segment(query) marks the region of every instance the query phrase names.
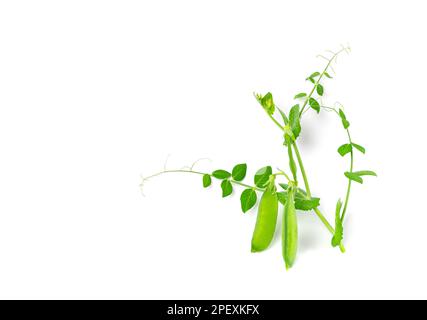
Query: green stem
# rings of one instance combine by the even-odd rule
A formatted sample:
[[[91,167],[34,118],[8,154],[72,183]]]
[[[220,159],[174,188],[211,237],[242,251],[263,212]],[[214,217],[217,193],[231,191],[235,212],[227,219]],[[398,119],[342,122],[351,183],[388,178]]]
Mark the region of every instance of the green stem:
[[[293,142],[292,144],[291,139],[288,139],[288,147],[287,145],[288,150],[289,164],[291,172],[292,172],[293,180],[296,184],[298,184],[297,175],[297,169],[293,155],[292,148]]]
[[[347,209],[349,201],[352,183],[352,180],[348,179],[348,183],[344,206],[343,211],[341,216],[341,220],[344,221],[345,216]],[[354,163],[354,155],[353,146],[350,153],[351,157],[350,164],[350,170],[349,172],[353,173]],[[340,115],[338,111],[334,108],[329,107],[325,107],[323,106],[322,108],[335,112],[340,118]],[[352,141],[349,129],[347,128],[346,130],[348,137],[349,144],[352,145]]]
[[[288,175],[283,171],[279,169],[278,168],[279,172],[280,173],[273,174],[277,176],[278,175],[286,176],[284,177],[289,181],[287,182],[291,182],[292,181]]]
[[[276,125],[277,126],[283,131],[284,131],[284,127],[269,113],[267,111],[267,113],[270,118]]]
[[[249,188],[259,191],[264,191],[264,189],[254,186],[248,185],[244,183],[230,179],[230,182],[237,185],[247,188]]]
[[[306,191],[308,197],[311,198],[311,192],[310,187],[308,181],[307,175],[304,167],[300,153],[296,143],[295,141],[293,144],[293,146],[301,172],[303,178]]]
[[[319,218],[324,224],[330,233],[333,234],[335,233],[335,231],[334,229],[327,220],[318,208],[315,208],[314,211]]]
[[[344,218],[347,210],[350,194],[352,182],[352,180],[348,179],[348,184],[345,201],[343,210],[341,218],[342,221],[344,221]],[[350,172],[351,173],[353,172],[354,162],[354,155],[353,146],[351,149]],[[347,128],[347,133],[350,145],[352,145],[352,141],[349,130]]]
[[[208,175],[212,176],[211,174],[190,170],[178,169],[176,170],[165,170],[149,176],[144,178],[143,181],[145,181],[157,176],[167,173],[191,173],[201,175],[209,174]],[[253,189],[259,191],[264,191],[264,189],[254,186],[248,185],[244,183],[231,179],[229,179],[230,182],[236,185],[238,185],[244,187]]]

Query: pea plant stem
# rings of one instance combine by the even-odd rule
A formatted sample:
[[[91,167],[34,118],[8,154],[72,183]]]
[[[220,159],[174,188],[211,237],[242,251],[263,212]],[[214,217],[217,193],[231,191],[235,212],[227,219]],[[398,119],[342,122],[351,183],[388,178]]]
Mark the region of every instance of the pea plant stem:
[[[259,191],[264,191],[264,189],[254,186],[248,185],[244,183],[230,179],[230,182],[237,185],[247,188],[249,188]]]
[[[280,130],[284,131],[284,129],[282,125],[269,113],[266,114],[270,117],[270,118],[276,125],[277,126],[281,129]]]
[[[152,175],[143,178],[143,182],[155,177],[168,173],[191,173],[199,175],[203,175],[207,174],[211,176],[213,175],[207,173],[191,170],[180,169],[176,169],[174,170],[164,170]],[[238,185],[247,188],[253,189],[259,191],[264,191],[264,189],[254,186],[249,185],[232,179],[229,179],[230,182],[236,185]]]
[[[347,210],[350,194],[351,190],[352,180],[350,179],[348,179],[348,184],[345,201],[343,210],[341,218],[342,221],[344,221],[345,215]],[[353,172],[354,162],[354,153],[353,148],[351,148],[350,157],[350,171],[348,172],[352,173]],[[352,141],[349,130],[347,128],[347,133],[350,145],[352,145]]]
[[[297,158],[303,179],[306,191],[308,197],[311,198],[311,192],[307,177],[300,153],[296,143],[293,143],[293,148]]]
[[[280,172],[275,174],[276,176],[281,175],[285,177],[288,181],[289,182],[291,182],[292,181],[288,175],[283,171],[279,169],[278,169],[279,171]]]
[[[352,183],[352,179],[348,179],[348,184],[345,199],[343,210],[341,217],[341,220],[344,221],[345,216],[347,209],[349,201]],[[349,172],[353,174],[354,164],[354,152],[353,147],[352,147],[350,153],[350,168]],[[341,116],[340,115],[338,111],[334,108],[322,106],[321,108],[323,108],[329,111],[332,111],[336,113],[339,118]],[[353,144],[349,129],[347,128],[346,130],[348,138],[348,141],[351,146]]]
[[[319,218],[324,224],[330,233],[334,234],[334,229],[327,220],[318,208],[315,208],[314,211]]]

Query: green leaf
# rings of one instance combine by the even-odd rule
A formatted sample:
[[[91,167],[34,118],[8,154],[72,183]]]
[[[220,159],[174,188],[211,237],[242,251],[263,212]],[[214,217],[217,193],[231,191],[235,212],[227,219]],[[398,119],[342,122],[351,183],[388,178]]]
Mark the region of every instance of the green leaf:
[[[361,184],[363,184],[363,179],[358,175],[354,173],[348,172],[346,172],[344,173],[347,178],[353,181],[357,182]]]
[[[287,192],[277,192],[277,197],[279,201],[282,205],[285,205],[287,200]]]
[[[306,191],[300,188],[297,188],[296,198],[297,197],[301,197],[306,198],[307,196],[307,195]]]
[[[328,74],[330,73],[324,72],[324,74],[327,78],[332,79],[332,77]]]
[[[298,210],[304,211],[308,211],[312,210],[320,205],[320,198],[315,198],[307,199],[297,194],[299,196],[296,196],[294,200],[295,202],[295,208]],[[288,197],[287,192],[277,192],[277,196],[279,201],[282,205],[285,205]]]
[[[316,87],[316,90],[319,96],[323,96],[324,92],[324,87],[320,84],[319,83]]]
[[[241,204],[241,208],[243,212],[244,213],[245,213],[249,210],[256,204],[257,200],[257,196],[256,192],[252,189],[245,189],[242,193],[240,198]]]
[[[375,172],[367,170],[362,170],[364,171],[349,172],[345,172],[345,176],[351,180],[355,181],[359,183],[363,183],[363,179],[360,177],[365,176],[377,176],[377,174]]]
[[[272,115],[274,113],[275,109],[275,107],[272,94],[269,91],[261,100],[261,104],[268,114]]]
[[[288,146],[288,144],[292,144],[294,137],[294,135],[290,126],[290,124],[286,125],[288,126],[284,126],[283,130],[284,134],[283,133],[284,141],[283,145]]]
[[[272,170],[271,166],[267,166],[262,168],[257,171],[254,177],[254,182],[256,186],[261,188],[266,186],[265,185],[268,183],[270,175],[272,174]]]
[[[315,84],[317,82],[311,77],[310,77],[305,80],[309,80],[311,83]]]
[[[320,198],[314,198],[314,197],[310,199],[305,199],[297,197],[295,199],[295,208],[299,210],[305,211],[309,211],[314,209],[318,207],[320,204]]]
[[[305,97],[308,95],[305,93],[300,93],[296,95],[295,95],[294,99],[300,99]]]
[[[344,156],[352,151],[352,145],[350,144],[345,144],[341,146],[338,149],[338,153],[342,156]]]
[[[289,187],[289,185],[284,183],[279,183],[279,186],[286,191]]]
[[[233,188],[231,182],[228,180],[223,180],[221,184],[222,194],[222,196],[223,198],[228,196],[233,192]]]
[[[241,181],[245,178],[247,170],[247,164],[239,164],[235,166],[232,171],[232,175],[233,179],[237,181]]]
[[[286,115],[281,109],[277,107],[277,108],[279,111],[279,112],[281,115],[285,125],[287,125],[289,121]]]
[[[306,191],[300,188],[297,188],[296,191],[296,197],[305,198],[306,198],[307,194]],[[289,187],[289,185],[284,183],[279,183],[279,185],[283,190],[287,191]]]
[[[348,129],[349,125],[350,127],[350,122],[346,120],[343,120],[342,123],[344,127],[344,129]]]
[[[350,125],[349,121],[347,120],[345,115],[342,109],[339,109],[339,115],[342,121],[342,123],[344,127],[344,129],[348,129],[348,128]]]
[[[314,78],[320,75],[320,73],[319,72],[315,72],[311,74],[308,78]]]
[[[353,143],[352,144],[353,148],[354,147],[362,153],[365,154],[366,151],[364,147],[360,145]]]
[[[317,111],[318,114],[320,111],[320,105],[316,99],[312,98],[311,99],[310,97],[309,102],[310,107]]]
[[[216,170],[212,173],[212,177],[213,176],[218,179],[226,179],[232,176],[231,175],[228,171],[223,170],[219,169],[221,170]]]
[[[299,103],[291,108],[289,115],[289,121],[290,127],[292,131],[295,140],[298,137],[301,131],[300,118],[300,108]]]
[[[341,214],[341,210],[342,204],[341,200],[338,200],[336,207],[335,224],[335,230],[334,235],[331,242],[332,246],[335,247],[339,246],[343,239],[343,226],[342,221],[340,216]]]
[[[363,170],[363,171],[352,172],[355,174],[359,176],[377,176],[377,174],[375,172],[367,170]]]
[[[211,176],[208,174],[204,174],[203,177],[203,187],[206,188],[210,186],[212,182]]]

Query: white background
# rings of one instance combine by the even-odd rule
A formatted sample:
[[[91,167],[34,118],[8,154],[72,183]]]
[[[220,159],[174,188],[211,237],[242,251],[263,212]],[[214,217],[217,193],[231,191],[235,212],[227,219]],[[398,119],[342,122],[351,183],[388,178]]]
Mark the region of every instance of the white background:
[[[425,187],[426,55],[425,31],[427,27],[425,1],[102,1],[1,1],[0,14],[0,298],[124,298],[139,299],[172,298],[277,299],[322,298],[427,298],[427,280]],[[293,95],[310,87],[304,77],[325,65],[316,55],[349,43],[353,53],[339,57],[334,79],[325,81],[326,104],[343,103],[350,122],[354,141],[368,148],[365,156],[357,154],[356,168],[377,170],[379,178],[366,178],[365,185],[354,185],[345,231],[346,255],[330,247],[330,236],[313,214],[299,215],[300,251],[294,269],[286,273],[278,238],[266,253],[250,254],[250,242],[257,211],[241,214],[238,194],[222,200],[218,183],[208,191],[202,189],[200,176],[169,174],[147,181],[143,197],[139,188],[140,174],[148,175],[161,169],[169,153],[168,168],[179,168],[205,156],[213,161],[200,163],[198,170],[231,169],[235,163],[248,162],[250,174],[263,165],[287,167],[281,136],[254,99],[251,93],[272,91],[278,105],[289,111]],[[334,114],[308,112],[304,118],[300,146],[314,194],[322,198],[322,209],[332,221],[335,201],[344,195],[346,181],[342,174],[349,164],[335,152],[346,137]]]

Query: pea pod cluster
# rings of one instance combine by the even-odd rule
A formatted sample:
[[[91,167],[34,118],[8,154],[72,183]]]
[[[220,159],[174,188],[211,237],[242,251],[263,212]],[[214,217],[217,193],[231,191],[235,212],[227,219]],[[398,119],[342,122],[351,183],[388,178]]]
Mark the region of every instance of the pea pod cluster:
[[[283,261],[286,269],[293,267],[297,258],[299,236],[304,237],[298,233],[298,213],[314,214],[320,222],[331,235],[330,245],[334,248],[339,248],[341,252],[345,253],[344,240],[344,222],[348,210],[351,189],[354,183],[363,184],[365,176],[377,176],[372,170],[355,170],[355,160],[357,152],[365,154],[367,149],[354,141],[350,133],[350,121],[342,105],[329,106],[324,98],[325,88],[325,81],[332,79],[332,66],[338,55],[344,52],[350,53],[350,48],[343,47],[338,51],[327,57],[321,55],[327,62],[325,68],[321,71],[312,72],[306,79],[308,86],[308,90],[294,95],[295,102],[288,112],[275,104],[272,93],[260,94],[253,94],[271,121],[280,131],[281,142],[284,148],[283,160],[274,172],[271,165],[265,166],[256,171],[251,182],[243,182],[247,175],[248,167],[246,163],[239,163],[230,170],[218,169],[211,172],[203,172],[194,170],[196,163],[184,169],[165,170],[142,179],[142,187],[148,179],[167,173],[190,173],[202,176],[202,184],[204,188],[210,188],[215,179],[220,181],[221,194],[223,198],[229,197],[235,192],[235,188],[242,188],[240,195],[240,205],[243,213],[250,213],[258,204],[258,211],[251,242],[251,251],[255,253],[268,249],[272,244],[277,227],[279,212],[281,212],[281,236]],[[298,144],[302,134],[302,118],[307,111],[318,113],[325,111],[336,116],[339,124],[344,130],[343,136],[347,141],[337,148],[339,156],[349,158],[349,169],[342,175],[347,181],[343,201],[339,197],[334,212],[334,223],[330,223],[320,208],[320,198],[313,196]]]

